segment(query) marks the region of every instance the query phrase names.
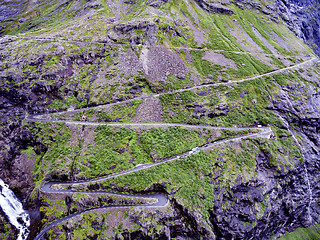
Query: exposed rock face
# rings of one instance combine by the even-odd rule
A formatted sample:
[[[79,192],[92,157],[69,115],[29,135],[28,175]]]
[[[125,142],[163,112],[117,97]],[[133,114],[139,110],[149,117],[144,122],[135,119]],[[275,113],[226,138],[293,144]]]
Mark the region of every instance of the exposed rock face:
[[[272,232],[277,232],[277,236],[281,236],[286,231],[291,231],[298,227],[307,227],[320,220],[320,210],[317,206],[320,196],[319,180],[320,176],[319,164],[320,154],[319,149],[320,143],[319,132],[320,114],[319,93],[315,87],[311,86],[302,86],[294,85],[282,88],[280,96],[275,100],[271,102],[270,108],[277,112],[284,123],[285,128],[295,134],[300,134],[303,138],[299,143],[303,152],[304,159],[304,163],[296,162],[295,168],[287,171],[284,169],[276,169],[270,165],[270,155],[262,151],[256,156],[257,168],[257,181],[253,182],[241,183],[241,179],[230,190],[224,189],[215,189],[217,198],[214,202],[213,210],[210,213],[210,219],[212,223],[213,229],[218,239],[248,239],[252,237],[255,239],[261,239],[272,236]],[[293,96],[299,96],[301,91],[309,93],[311,97],[294,103]],[[252,206],[257,206],[257,204],[262,204],[259,212]],[[241,221],[249,222],[247,226],[242,226]],[[263,214],[266,218],[259,219],[259,214]],[[228,201],[231,207],[224,207]],[[263,228],[267,224],[269,228]],[[285,138],[289,136],[281,136]]]
[[[199,0],[197,1],[199,5],[199,6],[211,13],[217,13],[221,14],[232,15],[234,12],[230,9],[224,6],[220,3],[213,3],[209,1],[205,0]],[[227,2],[223,2],[224,5],[226,5],[229,3]]]
[[[29,195],[34,185],[30,168],[33,164],[27,156],[20,155],[20,151],[28,148],[28,146],[32,146],[38,153],[45,152],[46,148],[35,135],[37,131],[32,123],[23,124],[23,122],[26,112],[33,113],[38,113],[47,111],[47,106],[51,103],[54,98],[64,98],[73,95],[85,99],[86,96],[78,93],[76,89],[77,84],[71,85],[62,92],[59,88],[67,78],[73,75],[72,62],[77,62],[81,64],[88,63],[99,57],[99,53],[93,57],[90,55],[74,55],[64,59],[66,68],[56,72],[39,74],[39,76],[29,75],[29,79],[34,80],[34,84],[30,85],[28,83],[23,84],[19,87],[14,87],[15,84],[22,81],[23,77],[19,74],[15,72],[8,72],[0,77],[0,81],[2,85],[0,89],[0,124],[1,128],[0,135],[0,161],[1,179],[18,187],[15,190],[16,196],[24,198]],[[31,65],[41,67],[45,58],[49,56],[40,53],[35,60],[28,63]],[[45,98],[50,101],[44,101]]]
[[[309,192],[308,181],[310,180],[312,186],[317,186],[317,181],[313,174],[319,176],[319,172],[317,169],[318,161],[308,159],[306,163],[306,171],[302,165],[298,171],[290,171],[286,173],[280,171],[276,174],[272,174],[273,169],[268,166],[268,155],[262,152],[257,157],[257,161],[261,163],[258,166],[258,181],[250,183],[237,185],[229,191],[225,191],[225,189],[221,189],[217,194],[222,194],[224,201],[216,200],[214,206],[213,210],[210,215],[214,231],[218,239],[247,239],[252,237],[255,239],[263,239],[272,236],[276,231],[279,237],[286,231],[291,231],[298,227],[307,227],[319,219],[319,210],[316,206],[315,202],[309,200],[320,197],[318,187],[312,187],[312,197]],[[268,218],[263,218],[259,220],[255,217],[261,213],[255,212],[252,207],[258,204],[263,205],[262,212]],[[225,203],[231,201],[233,206],[224,210]],[[248,222],[247,226],[242,225],[243,221]],[[268,184],[265,179],[270,179]],[[263,228],[267,224],[269,228]]]
[[[296,33],[296,35],[309,45],[319,56],[320,53],[320,8],[319,1],[315,0],[298,1],[294,0],[277,0],[272,3],[267,4],[265,7],[257,1],[247,0],[236,0],[236,5],[241,8],[255,9],[269,16],[272,21],[279,22],[279,18],[286,22],[291,30]]]
[[[18,14],[19,14],[23,7],[22,6],[21,2],[17,1],[7,1],[3,0],[1,1],[0,2],[0,21],[2,21],[5,19],[9,18]],[[0,33],[1,31],[2,30],[0,26]]]
[[[300,1],[290,0],[283,0],[279,1],[278,0],[276,5],[278,9],[279,14],[282,19],[287,22],[292,31],[293,31],[311,47],[319,56],[320,52],[320,10],[319,1],[315,0]]]
[[[23,118],[26,96],[13,90],[8,92],[4,91],[0,91],[0,100],[2,103],[0,110],[1,118],[0,146],[1,146],[0,151],[1,157],[0,162],[1,178],[10,183],[15,179],[16,181],[21,183],[19,190],[23,195],[28,194],[33,186],[33,182],[29,172],[27,173],[18,167],[18,161],[19,151],[33,145],[37,146],[37,141],[31,133],[27,126],[21,128],[21,123]],[[39,151],[44,150],[40,146]]]
[[[129,42],[132,44],[138,45],[141,44],[146,45],[151,45],[151,46],[155,45],[157,41],[157,37],[156,34],[158,30],[158,29],[155,23],[147,21],[133,21],[135,22],[131,22],[124,24],[120,24],[115,26],[109,31],[108,36],[109,39],[115,42],[117,42],[121,40],[124,41]],[[143,32],[139,34],[135,32]]]

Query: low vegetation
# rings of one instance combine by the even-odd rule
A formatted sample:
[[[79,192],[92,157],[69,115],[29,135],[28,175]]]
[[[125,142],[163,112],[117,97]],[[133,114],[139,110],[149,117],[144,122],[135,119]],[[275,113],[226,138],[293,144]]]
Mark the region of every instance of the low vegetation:
[[[140,171],[105,181],[106,182],[90,185],[113,191],[119,189],[129,192],[144,191],[147,189],[152,189],[151,185],[162,185],[169,194],[169,196],[177,199],[182,202],[184,206],[191,210],[200,212],[205,220],[208,220],[210,210],[215,199],[219,197],[219,193],[215,193],[212,189],[219,188],[229,188],[239,175],[246,176],[245,181],[253,180],[257,177],[255,172],[256,164],[256,156],[260,153],[264,154],[268,156],[264,164],[271,164],[276,168],[282,155],[282,151],[280,143],[271,143],[265,139],[256,138],[244,140],[232,146],[225,144],[220,145],[214,148],[208,153],[203,152],[172,162],[168,162],[143,171]],[[288,159],[284,164],[291,168],[291,164],[292,159]],[[299,154],[299,152],[295,152],[292,154]]]
[[[310,239],[315,239],[319,238],[320,227],[319,224],[316,224],[308,228],[299,228],[292,232],[286,232],[286,234],[278,239],[281,240],[291,240]]]
[[[199,218],[209,222],[209,212],[212,208],[215,200],[222,198],[222,191],[228,191],[236,181],[254,182],[257,178],[257,158],[262,157],[263,163],[275,173],[286,173],[304,161],[299,145],[285,126],[272,106],[280,94],[280,89],[287,89],[291,103],[304,103],[311,97],[306,88],[306,83],[318,88],[317,84],[300,76],[305,74],[310,78],[315,71],[319,74],[320,70],[294,70],[239,83],[234,81],[254,76],[303,61],[306,56],[312,53],[282,22],[271,21],[269,14],[263,14],[256,9],[241,9],[232,2],[227,7],[233,11],[234,15],[212,14],[198,6],[197,1],[159,1],[162,5],[150,12],[149,1],[143,0],[119,2],[93,1],[41,1],[38,5],[23,6],[22,13],[6,22],[2,33],[21,37],[7,42],[0,56],[1,88],[8,92],[16,90],[23,91],[29,104],[24,107],[34,113],[67,111],[62,114],[52,114],[53,118],[93,122],[131,122],[141,106],[142,100],[123,101],[157,93],[163,93],[207,83],[226,83],[219,85],[161,95],[162,118],[165,123],[174,123],[226,127],[248,127],[269,126],[272,130],[271,138],[248,138],[233,142],[224,143],[193,155],[96,184],[89,185],[89,189],[102,189],[133,193],[139,193],[164,189],[170,198],[175,199]],[[152,163],[185,153],[196,147],[237,136],[245,136],[258,130],[243,131],[196,129],[173,127],[152,128],[146,127],[130,127],[90,126],[56,123],[36,123],[29,128],[36,140],[42,144],[40,149],[29,147],[21,152],[35,158],[35,165],[32,172],[37,190],[45,181],[54,180],[66,181],[95,178],[131,169],[140,164]],[[40,210],[43,216],[42,223],[46,224],[74,212],[111,203],[142,203],[134,200],[103,195],[94,198],[89,194],[74,194],[69,196],[71,202],[67,204],[65,198],[44,198]],[[84,213],[68,225],[73,239],[106,238],[113,234],[117,237],[127,229],[141,229],[141,225],[124,226],[120,222],[128,217],[123,213],[122,220],[111,226],[108,218],[110,214]],[[168,69],[157,80],[148,77],[153,69],[148,68],[148,58],[142,50],[164,47],[175,56],[181,56],[186,73],[173,75]],[[155,29],[152,45],[147,40],[148,30],[130,26],[121,34],[114,29],[119,25],[151,24]],[[269,207],[267,193],[265,199],[251,207],[258,211],[257,220],[261,219]],[[284,238],[313,237],[319,228],[287,234]],[[47,232],[47,237],[65,239],[65,227],[61,225]],[[119,102],[109,107],[91,109],[75,113],[71,110]],[[120,58],[129,59],[125,53],[132,53],[138,63],[134,67]],[[223,61],[206,57],[208,53],[218,54]],[[225,199],[224,208],[232,208],[233,201]],[[10,225],[0,224],[4,232],[10,231]],[[243,222],[244,226],[257,224],[253,222]],[[154,230],[159,233],[162,225],[157,225]],[[300,88],[299,94],[289,89]],[[36,189],[31,196],[36,200]],[[116,32],[113,40],[110,32]],[[295,128],[293,120],[290,127]],[[288,118],[295,118],[287,113]],[[87,186],[80,186],[84,191]]]
[[[138,164],[154,162],[176,155],[181,154],[202,145],[219,140],[252,132],[251,130],[241,131],[234,131],[224,130],[220,131],[204,130],[191,130],[180,127],[156,128],[146,129],[114,128],[106,126],[91,127],[79,126],[74,127],[63,124],[38,123],[37,126],[40,130],[36,133],[46,146],[48,150],[40,155],[36,154],[33,148],[29,148],[26,152],[33,154],[38,158],[33,172],[35,181],[38,183],[45,179],[57,179],[64,180],[76,178],[89,178],[106,175],[132,168]]]

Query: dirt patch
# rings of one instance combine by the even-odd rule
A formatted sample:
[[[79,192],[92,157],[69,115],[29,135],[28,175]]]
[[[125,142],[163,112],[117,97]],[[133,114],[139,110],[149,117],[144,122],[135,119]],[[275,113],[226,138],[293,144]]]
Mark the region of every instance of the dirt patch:
[[[110,64],[108,63],[102,63],[102,65],[101,65],[97,74],[97,77],[95,81],[94,82],[95,89],[96,88],[100,86],[101,87],[108,83],[110,83],[111,82],[107,80],[105,76],[106,76],[107,72],[110,67]]]
[[[234,28],[235,29],[229,28],[229,30],[230,34],[234,36],[238,44],[246,51],[252,53],[253,56],[265,64],[269,66],[273,66],[270,63],[271,59],[270,59],[264,55],[260,55],[265,52],[258,46],[242,27],[238,24],[236,24]]]
[[[189,64],[192,64],[193,60],[193,57],[189,50],[185,50],[185,56],[188,61]]]
[[[254,33],[259,39],[259,40],[263,42],[263,45],[267,47],[273,54],[280,54],[266,39],[262,36],[258,30],[252,27],[252,29]]]
[[[135,115],[132,119],[133,122],[162,122],[162,107],[159,99],[147,98],[140,104],[136,110],[136,114]]]
[[[103,103],[107,101],[111,101],[113,96],[118,96],[121,92],[123,90],[122,86],[132,80],[134,75],[136,75],[140,72],[143,72],[143,67],[142,63],[138,57],[132,49],[120,49],[118,52],[118,59],[111,63],[106,63],[101,66],[98,72],[97,77],[93,84],[92,90],[93,92],[93,96],[91,100],[93,102],[99,103]]]
[[[206,51],[204,55],[203,59],[207,60],[214,64],[217,64],[222,66],[229,67],[234,69],[238,69],[237,66],[232,60],[225,57],[224,56],[224,55],[216,53],[215,52],[210,50],[211,51]]]
[[[107,224],[108,222],[108,227],[105,231],[107,236],[114,236],[115,233],[114,233],[113,229],[117,227],[120,223],[124,224],[122,225],[124,229],[131,229],[134,225],[134,223],[129,219],[131,218],[126,217],[126,210],[127,212],[130,208],[129,206],[128,208],[114,209],[98,211],[101,213],[110,212],[112,213],[108,215],[105,215],[106,219]]]
[[[186,19],[194,35],[194,39],[197,43],[198,46],[200,46],[205,43],[207,42],[205,38],[203,33],[194,26],[192,22],[191,22],[189,18],[186,17]]]
[[[83,145],[81,151],[81,156],[82,156],[86,153],[87,149],[87,148],[89,144],[94,145],[94,140],[95,134],[96,134],[94,130],[97,128],[95,127],[89,126],[91,127],[85,127],[84,132],[84,138]]]
[[[67,143],[68,146],[77,146],[79,142],[79,131],[78,127],[80,126],[73,124],[66,124],[66,127],[70,130],[71,134],[70,140]]]
[[[234,36],[238,44],[246,50],[246,51],[251,52],[258,52],[260,53],[264,51],[252,40],[252,39],[247,33],[239,24],[235,24],[234,28],[229,28],[229,30],[230,34]]]
[[[203,33],[199,30],[198,30],[196,26],[194,26],[193,22],[189,19],[183,11],[184,10],[180,10],[185,18],[185,19],[190,27],[194,35],[194,39],[197,43],[199,47],[200,46],[204,43],[207,42]],[[196,13],[193,8],[190,4],[189,1],[185,1],[186,7],[187,5],[188,10],[192,15],[196,25],[200,26],[200,23]]]
[[[272,31],[269,35],[279,46],[283,48],[287,51],[290,52],[294,50],[294,48],[287,42],[281,37],[275,33],[273,32]]]

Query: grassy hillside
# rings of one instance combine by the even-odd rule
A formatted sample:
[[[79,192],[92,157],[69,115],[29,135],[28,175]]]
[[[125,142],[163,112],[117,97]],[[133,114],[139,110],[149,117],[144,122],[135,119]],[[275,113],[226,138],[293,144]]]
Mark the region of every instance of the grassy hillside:
[[[101,211],[87,213],[56,226],[48,232],[47,239],[65,239],[64,231],[75,239],[161,239],[161,235],[173,239],[190,235],[193,239],[223,237],[267,239],[281,230],[287,229],[290,219],[278,225],[274,223],[283,212],[283,203],[291,197],[292,175],[299,174],[305,161],[304,146],[307,137],[299,129],[299,120],[313,118],[317,107],[305,107],[318,97],[320,67],[309,60],[316,55],[291,32],[283,21],[270,11],[270,2],[260,0],[257,8],[242,8],[234,2],[221,4],[217,1],[205,2],[208,8],[193,0],[164,1],[80,0],[43,0],[36,3],[24,2],[20,13],[3,22],[0,45],[0,86],[3,99],[13,99],[8,107],[17,106],[17,101],[22,101],[21,116],[44,113],[52,113],[45,118],[85,122],[150,123],[154,122],[227,127],[252,127],[260,125],[271,127],[272,133],[268,138],[259,137],[224,143],[191,156],[102,182],[73,187],[82,190],[108,190],[131,193],[165,192],[171,202],[166,209],[141,210],[133,208],[108,213]],[[71,195],[71,206],[64,196],[59,198],[53,194],[41,194],[41,186],[48,180],[66,181],[88,179],[104,176],[130,169],[142,164],[155,162],[187,152],[194,148],[223,139],[247,135],[255,131],[209,130],[161,126],[152,128],[141,125],[136,127],[85,126],[72,123],[31,123],[21,117],[21,123],[33,136],[34,141],[19,152],[33,160],[32,176],[35,186],[30,191],[29,202],[41,202],[41,226],[74,212],[79,212],[86,208],[131,200],[105,197],[90,198],[89,194]],[[287,203],[293,212],[306,206],[297,200],[300,204]],[[2,129],[10,125],[9,120],[2,123]]]

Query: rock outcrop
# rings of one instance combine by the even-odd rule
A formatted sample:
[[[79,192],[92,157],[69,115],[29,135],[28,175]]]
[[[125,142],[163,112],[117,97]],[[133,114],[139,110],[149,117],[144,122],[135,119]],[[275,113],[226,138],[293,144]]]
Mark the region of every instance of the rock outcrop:
[[[205,0],[199,0],[197,1],[199,5],[199,6],[206,10],[207,11],[211,13],[216,14],[214,13],[221,14],[231,15],[234,13],[231,9],[224,6],[230,4],[230,2],[221,2],[223,3],[217,2],[218,3]]]
[[[302,39],[319,55],[320,53],[320,10],[319,1],[315,0],[300,1],[288,0],[278,0],[276,5],[278,10],[279,15],[289,26],[292,31],[293,31]]]

